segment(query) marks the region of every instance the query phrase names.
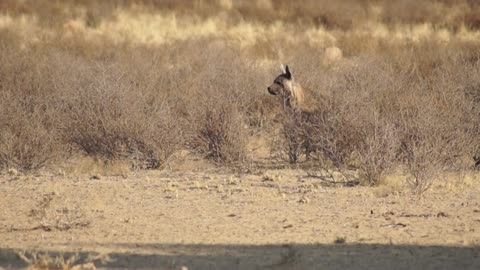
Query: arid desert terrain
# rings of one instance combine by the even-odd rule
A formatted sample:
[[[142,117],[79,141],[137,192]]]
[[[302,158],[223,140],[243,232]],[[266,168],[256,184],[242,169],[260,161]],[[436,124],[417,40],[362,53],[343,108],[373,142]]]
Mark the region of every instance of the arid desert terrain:
[[[480,269],[480,2],[467,0],[340,0],[273,1],[269,0],[140,0],[104,1],[82,0],[1,0],[0,5],[0,269],[413,269]],[[280,64],[288,64],[288,72],[280,69]]]

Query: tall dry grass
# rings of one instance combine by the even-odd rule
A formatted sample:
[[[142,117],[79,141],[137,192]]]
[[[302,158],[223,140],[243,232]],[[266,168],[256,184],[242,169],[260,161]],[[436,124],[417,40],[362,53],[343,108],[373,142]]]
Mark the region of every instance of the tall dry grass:
[[[19,53],[13,44],[1,43],[0,57],[2,62],[0,70],[0,168],[10,167],[25,170],[35,170],[40,168],[52,161],[65,157],[65,149],[63,145],[57,143],[60,139],[56,124],[56,113],[51,103],[52,98],[50,78],[42,73],[43,69],[47,68],[46,63],[41,60],[41,56],[35,53]]]
[[[165,164],[177,149],[188,148],[220,164],[229,165],[241,163],[249,158],[247,146],[250,135],[259,134],[273,140],[281,135],[275,146],[289,160],[300,162],[308,151],[318,167],[339,170],[357,170],[364,183],[376,185],[389,171],[401,169],[406,172],[412,188],[418,192],[425,191],[440,172],[447,170],[471,169],[480,148],[480,58],[479,5],[474,1],[416,1],[301,1],[146,1],[17,1],[7,0],[0,3],[0,155],[0,167],[33,170],[82,154],[105,160],[128,160],[134,168],[157,168]],[[322,103],[313,117],[297,119],[285,117],[277,100],[266,93],[266,87],[273,79],[281,62],[291,64],[296,80],[322,98]]]

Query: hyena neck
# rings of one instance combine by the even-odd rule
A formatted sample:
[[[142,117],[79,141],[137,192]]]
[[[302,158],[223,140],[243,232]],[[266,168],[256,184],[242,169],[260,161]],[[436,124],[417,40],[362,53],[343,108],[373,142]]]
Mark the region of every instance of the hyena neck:
[[[284,104],[286,107],[291,109],[295,111],[303,111],[307,108],[305,106],[306,104],[305,95],[303,87],[298,83],[296,82],[291,82],[291,83],[287,92],[288,93],[284,98]]]

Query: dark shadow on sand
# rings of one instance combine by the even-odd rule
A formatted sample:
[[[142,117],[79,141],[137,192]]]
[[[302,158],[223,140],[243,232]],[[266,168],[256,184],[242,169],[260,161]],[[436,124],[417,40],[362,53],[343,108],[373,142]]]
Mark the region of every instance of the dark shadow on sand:
[[[308,245],[301,244],[279,245],[189,245],[165,244],[133,244],[114,243],[100,246],[112,249],[129,250],[123,253],[110,253],[111,262],[95,262],[96,268],[117,269],[179,269],[184,266],[191,270],[196,269],[453,269],[480,269],[480,247],[424,246],[400,245],[356,244]],[[6,249],[0,249],[0,266],[10,270],[27,266],[18,256],[18,250]],[[88,256],[89,252],[82,252],[78,254],[84,259]],[[48,252],[52,256],[58,256],[60,253]],[[73,254],[61,253],[66,258]]]

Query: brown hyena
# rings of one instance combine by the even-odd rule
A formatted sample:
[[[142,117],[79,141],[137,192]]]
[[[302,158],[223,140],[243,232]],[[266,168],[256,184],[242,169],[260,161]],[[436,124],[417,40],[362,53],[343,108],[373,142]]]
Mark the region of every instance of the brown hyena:
[[[276,77],[272,85],[267,88],[269,93],[276,96],[280,96],[283,102],[284,108],[288,110],[307,113],[306,112],[310,113],[315,110],[315,106],[312,101],[310,96],[306,100],[306,92],[300,84],[295,81],[293,76],[287,64],[286,68],[281,64],[282,73]]]
[[[300,84],[296,82],[288,66],[281,65],[282,73],[276,77],[272,84],[267,89],[270,94],[280,97],[284,108],[285,116],[283,128],[283,132],[288,146],[287,152],[291,163],[297,162],[301,154],[305,153],[307,160],[316,147],[317,144],[314,139],[315,131],[316,127],[315,120],[319,114],[314,97],[308,94]]]

